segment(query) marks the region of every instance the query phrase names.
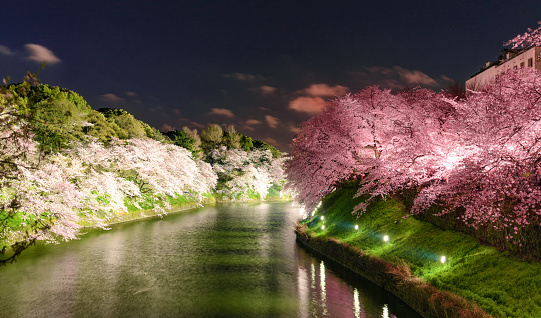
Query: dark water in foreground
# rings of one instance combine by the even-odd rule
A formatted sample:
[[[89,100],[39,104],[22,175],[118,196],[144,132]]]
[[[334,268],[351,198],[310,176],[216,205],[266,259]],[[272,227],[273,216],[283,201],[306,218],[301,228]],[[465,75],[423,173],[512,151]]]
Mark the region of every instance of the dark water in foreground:
[[[221,205],[166,217],[117,225],[111,231],[93,230],[80,240],[54,245],[32,247],[16,263],[0,269],[0,317],[326,317],[419,317],[415,312],[388,293],[337,265],[312,255],[296,244],[292,225],[298,214],[298,209],[290,203],[250,205]]]

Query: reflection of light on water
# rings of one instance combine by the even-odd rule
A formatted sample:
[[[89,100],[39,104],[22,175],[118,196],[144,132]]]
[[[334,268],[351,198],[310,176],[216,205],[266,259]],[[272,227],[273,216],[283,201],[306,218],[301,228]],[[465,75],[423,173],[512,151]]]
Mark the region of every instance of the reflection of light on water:
[[[300,317],[305,318],[303,317],[308,317],[308,311],[303,308],[308,308],[309,304],[309,291],[305,286],[307,285],[305,285],[308,279],[306,271],[302,267],[298,267],[298,281],[299,299]]]
[[[383,313],[382,317],[385,318],[389,318],[389,314],[388,305],[386,304],[384,304],[383,309]]]
[[[314,289],[315,287],[315,267],[313,263],[311,263],[311,289]]]
[[[325,275],[325,268],[324,263],[322,260],[320,263],[320,277],[321,297],[321,304],[323,308],[323,315],[327,315],[326,296]]]
[[[361,316],[361,310],[359,298],[359,293],[356,287],[354,290],[354,310],[355,316],[356,318],[360,318]]]

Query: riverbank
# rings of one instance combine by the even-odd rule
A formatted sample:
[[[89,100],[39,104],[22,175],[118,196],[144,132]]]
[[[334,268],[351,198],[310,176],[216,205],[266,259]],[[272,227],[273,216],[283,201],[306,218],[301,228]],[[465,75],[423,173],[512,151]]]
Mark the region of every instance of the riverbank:
[[[145,219],[149,218],[160,217],[170,214],[179,213],[202,207],[214,206],[218,203],[237,203],[242,202],[246,203],[291,201],[291,198],[283,198],[271,196],[264,200],[253,198],[244,201],[236,200],[222,200],[221,197],[214,194],[204,194],[201,200],[196,200],[192,195],[182,195],[162,197],[151,197],[139,202],[137,206],[126,200],[125,205],[126,209],[124,210],[111,213],[107,213],[107,218],[99,218],[100,227],[106,227],[117,224]],[[13,249],[20,241],[17,236],[4,237],[0,237],[0,246],[4,246],[4,254],[6,259],[12,256],[15,253],[20,254]],[[83,231],[78,235],[84,235],[85,230],[94,228],[98,226],[97,220],[87,216],[82,216],[77,223]],[[167,199],[168,207],[163,203]]]
[[[213,205],[217,203],[216,197],[212,194],[204,195],[202,201],[197,201],[190,197],[181,195],[174,197],[168,197],[167,200],[169,204],[169,208],[165,209],[162,201],[154,201],[148,200],[144,203],[139,205],[138,207],[126,203],[127,211],[120,212],[111,217],[107,221],[106,226],[126,222],[139,220],[147,218],[163,216],[172,213],[176,213],[189,210],[200,207]],[[97,225],[91,220],[87,219],[83,219],[80,223],[83,227],[88,228],[94,227]]]
[[[490,317],[479,308],[462,298],[447,292],[441,291],[428,284],[421,279],[413,276],[405,264],[395,264],[372,256],[355,247],[350,246],[332,238],[316,237],[306,232],[306,226],[302,225],[296,228],[297,241],[306,247],[338,263],[389,291],[399,298],[424,317]]]
[[[389,290],[427,317],[481,317],[488,314],[494,317],[541,317],[541,264],[535,261],[520,259],[509,254],[481,244],[473,238],[461,233],[442,230],[431,224],[407,216],[404,206],[398,198],[373,203],[361,217],[357,218],[349,213],[362,198],[352,199],[356,188],[352,186],[335,191],[324,199],[314,218],[301,222],[297,230],[299,241],[322,254],[331,258]],[[479,306],[486,314],[480,312],[475,306]]]
[[[221,203],[250,203],[273,202],[282,202],[291,201],[293,198],[268,197],[263,200],[256,198],[241,201],[237,200],[224,200],[214,194],[206,194],[201,201],[197,201],[190,197],[180,195],[176,197],[168,197],[167,199],[170,206],[162,211],[161,209],[155,209],[156,206],[163,208],[163,204],[156,204],[156,202],[149,201],[140,205],[143,208],[138,208],[132,205],[127,205],[127,212],[116,213],[114,217],[110,218],[106,224],[106,226],[148,218],[164,216],[173,213],[178,213],[197,208],[211,206]],[[86,228],[93,227],[97,225],[90,220],[83,220],[81,223]]]

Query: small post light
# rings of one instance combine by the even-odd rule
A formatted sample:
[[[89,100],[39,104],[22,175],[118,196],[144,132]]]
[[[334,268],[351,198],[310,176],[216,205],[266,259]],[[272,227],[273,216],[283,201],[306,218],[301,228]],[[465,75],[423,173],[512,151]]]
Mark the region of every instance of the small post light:
[[[384,242],[388,242],[389,240],[389,236],[387,235],[386,234],[383,238]]]
[[[321,228],[323,230],[325,230],[325,225],[322,225]]]
[[[359,227],[356,223],[355,228],[355,229],[358,233],[359,230]]]
[[[321,216],[320,220],[321,218],[322,222],[324,220],[324,216]]]
[[[444,263],[446,263],[447,259],[446,260],[446,256],[441,256],[441,261],[442,265]]]

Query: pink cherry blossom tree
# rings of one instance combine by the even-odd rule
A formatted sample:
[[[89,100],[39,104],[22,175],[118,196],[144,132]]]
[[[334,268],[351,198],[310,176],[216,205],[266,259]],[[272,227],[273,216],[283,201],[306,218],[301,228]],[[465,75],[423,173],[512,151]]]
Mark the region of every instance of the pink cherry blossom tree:
[[[352,178],[363,178],[363,185],[358,194],[370,192],[373,197],[389,194],[402,187],[427,182],[435,178],[440,178],[446,168],[443,158],[448,148],[456,144],[456,138],[448,129],[453,107],[441,95],[424,89],[413,89],[396,94],[374,87],[369,87],[356,94],[338,98],[330,102],[328,109],[317,115],[304,124],[301,131],[294,140],[292,155],[287,163],[288,187],[294,188],[298,194],[298,200],[309,209],[315,207],[320,199],[334,189],[337,183]],[[358,210],[363,210],[368,202],[358,206]]]
[[[293,143],[293,151],[286,164],[289,186],[296,190],[298,200],[310,210],[315,207],[321,198],[332,191],[341,182],[352,178],[363,179],[357,195],[369,194],[370,198],[355,208],[361,214],[373,198],[389,195],[404,188],[415,188],[418,192],[414,200],[412,212],[418,214],[437,203],[444,207],[439,216],[460,210],[459,221],[475,229],[491,229],[499,232],[504,241],[519,245],[524,244],[525,229],[541,225],[541,136],[541,72],[528,68],[520,70],[512,70],[500,76],[493,82],[464,100],[453,100],[444,94],[422,89],[407,90],[396,94],[371,86],[356,94],[338,98],[330,102],[328,108],[305,123]]]
[[[447,181],[424,188],[419,195],[413,210],[418,213],[437,200],[444,201],[448,208],[443,212],[462,207],[464,211],[460,218],[467,224],[475,228],[489,227],[504,233],[506,240],[521,244],[520,231],[532,223],[541,224],[541,115],[541,73],[537,70],[528,69],[510,70],[462,102],[454,104],[457,111],[456,119],[462,124],[460,128],[461,144],[470,150],[448,176]]]
[[[521,48],[527,48],[533,46],[541,46],[541,21],[537,22],[540,26],[535,29],[528,28],[528,31],[521,35],[517,35],[517,36],[506,43],[505,45],[511,45],[512,49]]]

